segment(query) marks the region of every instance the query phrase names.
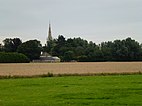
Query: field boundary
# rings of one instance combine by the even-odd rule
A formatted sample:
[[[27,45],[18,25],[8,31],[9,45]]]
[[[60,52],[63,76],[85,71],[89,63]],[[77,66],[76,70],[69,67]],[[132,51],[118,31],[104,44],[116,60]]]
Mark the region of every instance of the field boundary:
[[[129,72],[115,73],[84,73],[80,74],[78,73],[70,74],[64,73],[66,74],[56,74],[50,73],[50,72],[46,74],[36,75],[29,75],[31,76],[23,75],[0,75],[0,79],[10,79],[25,78],[39,78],[54,77],[60,77],[75,76],[109,76],[124,75],[142,75],[142,72],[138,71],[140,72]]]

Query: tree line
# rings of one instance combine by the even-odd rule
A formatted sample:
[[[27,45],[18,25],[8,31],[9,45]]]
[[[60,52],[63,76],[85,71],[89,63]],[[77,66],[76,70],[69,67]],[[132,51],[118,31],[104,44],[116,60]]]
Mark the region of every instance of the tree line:
[[[72,38],[64,39],[66,38],[62,35],[59,35],[57,39],[52,39],[54,40],[47,41],[47,44],[43,46],[41,45],[40,41],[36,40],[30,40],[22,43],[22,41],[18,38],[10,39],[12,38],[6,38],[3,42],[4,46],[0,45],[0,51],[5,52],[16,52],[21,53],[27,56],[31,61],[35,59],[39,59],[41,51],[44,52],[46,52],[53,56],[57,56],[61,58],[61,60],[67,62],[71,61],[90,62],[110,61],[142,61],[142,44],[141,44],[135,40],[129,37],[125,39],[121,40],[117,40],[105,42],[101,42],[103,43],[97,45],[97,44],[91,41],[89,42],[79,37],[80,38]]]
[[[36,40],[30,40],[22,43],[22,40],[19,38],[12,38],[14,39],[10,38],[5,38],[7,39],[3,40],[3,45],[4,43],[3,47],[1,44],[0,50],[1,52],[12,53],[14,52],[21,53],[28,57],[30,60],[31,61],[35,59],[39,59],[42,49],[42,44],[41,46],[40,41]]]

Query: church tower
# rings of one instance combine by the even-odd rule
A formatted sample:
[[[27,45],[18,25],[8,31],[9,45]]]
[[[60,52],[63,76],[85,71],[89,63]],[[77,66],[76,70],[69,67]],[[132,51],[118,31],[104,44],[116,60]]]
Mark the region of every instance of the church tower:
[[[52,38],[51,28],[51,24],[49,22],[49,26],[48,33],[47,42],[50,41],[54,40]]]

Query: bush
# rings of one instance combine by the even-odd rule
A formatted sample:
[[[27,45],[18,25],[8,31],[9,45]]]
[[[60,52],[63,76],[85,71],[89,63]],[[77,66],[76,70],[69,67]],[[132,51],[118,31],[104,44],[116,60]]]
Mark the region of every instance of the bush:
[[[17,53],[12,53],[0,52],[0,63],[27,63],[31,61],[27,58],[27,56],[23,55],[25,54]]]
[[[18,47],[17,52],[20,53],[21,53],[27,56],[31,61],[34,60],[39,59],[41,54],[41,47],[42,49],[40,42],[41,41],[35,40],[31,40],[27,41],[23,43],[19,46]]]
[[[78,58],[78,62],[87,62],[88,61],[88,57],[84,55],[80,56],[78,56],[77,60]]]

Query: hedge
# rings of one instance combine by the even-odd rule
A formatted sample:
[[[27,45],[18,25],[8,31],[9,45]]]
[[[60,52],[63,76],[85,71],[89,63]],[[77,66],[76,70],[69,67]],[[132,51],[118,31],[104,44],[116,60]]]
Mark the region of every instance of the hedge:
[[[26,57],[28,56],[23,55],[25,54],[17,53],[12,53],[0,52],[0,63],[28,63],[31,61]]]

